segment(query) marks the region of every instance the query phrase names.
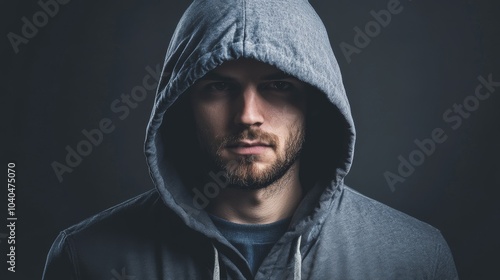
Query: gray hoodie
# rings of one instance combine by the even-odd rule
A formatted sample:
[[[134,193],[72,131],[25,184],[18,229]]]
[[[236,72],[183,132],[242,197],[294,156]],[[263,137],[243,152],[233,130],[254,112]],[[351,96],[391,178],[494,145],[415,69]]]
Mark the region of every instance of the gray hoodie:
[[[49,253],[43,279],[287,279],[458,279],[450,251],[439,230],[360,194],[345,186],[343,181],[351,166],[354,151],[355,131],[339,68],[322,22],[307,0],[195,0],[184,14],[170,42],[152,114],[147,130],[145,150],[155,189],[105,211],[61,232]],[[240,58],[251,58],[271,65],[309,84],[316,89],[311,116],[307,121],[306,142],[301,158],[301,178],[304,182],[305,196],[293,215],[288,231],[279,239],[254,275],[238,250],[220,234],[205,210],[209,202],[226,185],[223,173],[202,169],[202,160],[185,149],[196,144],[190,130],[192,122],[182,94],[198,79],[224,62]]]

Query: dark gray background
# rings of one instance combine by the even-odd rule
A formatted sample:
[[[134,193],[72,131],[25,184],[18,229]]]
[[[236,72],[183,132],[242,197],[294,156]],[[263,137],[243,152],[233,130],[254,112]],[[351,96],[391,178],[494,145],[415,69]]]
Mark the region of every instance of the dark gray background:
[[[327,26],[333,47],[342,70],[358,133],[354,165],[346,180],[347,184],[364,194],[426,222],[440,229],[451,247],[461,279],[490,279],[498,276],[500,211],[497,189],[500,185],[500,109],[500,88],[484,101],[458,129],[452,130],[442,117],[445,111],[474,93],[478,76],[493,74],[493,80],[500,81],[499,56],[499,5],[493,1],[435,1],[401,0],[402,12],[393,16],[389,25],[348,63],[339,46],[341,42],[353,44],[355,26],[362,28],[373,19],[370,12],[387,8],[388,0],[338,1],[310,0]],[[0,279],[40,279],[46,254],[59,231],[117,203],[152,188],[142,150],[145,129],[153,100],[153,91],[122,121],[110,109],[111,103],[122,94],[129,94],[134,86],[142,84],[146,66],[154,67],[162,62],[172,33],[184,9],[190,4],[186,1],[133,0],[91,1],[73,0],[61,6],[59,12],[15,53],[7,38],[9,31],[21,35],[22,17],[32,18],[41,9],[35,0],[1,4],[2,92],[3,117],[2,138],[2,165],[14,160],[17,165],[17,261],[15,274],[6,272],[6,238],[0,239]],[[84,138],[81,129],[95,129],[102,118],[111,118],[116,127],[72,172],[64,174],[62,183],[58,181],[51,167],[53,161],[64,162],[65,146],[75,147]],[[387,171],[396,173],[400,155],[406,158],[416,147],[413,140],[429,138],[434,128],[442,128],[448,137],[413,173],[392,192],[382,174]],[[2,213],[6,213],[6,191],[3,187]],[[0,226],[0,234],[6,233],[5,226]]]

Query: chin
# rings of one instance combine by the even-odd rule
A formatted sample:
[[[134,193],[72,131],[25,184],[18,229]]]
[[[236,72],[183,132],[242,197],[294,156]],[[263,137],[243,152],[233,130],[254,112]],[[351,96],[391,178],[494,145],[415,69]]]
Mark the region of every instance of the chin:
[[[227,166],[226,170],[231,187],[241,189],[255,190],[264,188],[268,186],[276,180],[272,179],[275,176],[270,164],[266,164],[254,162],[248,162],[241,164],[241,163],[234,167]]]

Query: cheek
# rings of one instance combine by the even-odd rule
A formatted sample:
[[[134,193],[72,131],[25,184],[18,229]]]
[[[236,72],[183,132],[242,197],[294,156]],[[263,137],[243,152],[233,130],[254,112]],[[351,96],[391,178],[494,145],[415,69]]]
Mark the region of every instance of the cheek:
[[[305,133],[305,110],[289,105],[274,111],[273,112],[269,126],[266,130],[278,136],[279,140],[279,148],[281,154],[286,151],[287,147],[295,136],[301,132]]]
[[[272,127],[285,129],[287,131],[292,127],[301,126],[305,126],[305,108],[287,104],[280,107],[272,107],[265,109],[268,113],[270,123]]]
[[[217,106],[211,106],[203,105],[197,106],[195,105],[193,109],[194,117],[198,132],[203,131],[203,135],[212,136],[220,135],[225,124],[225,111]]]

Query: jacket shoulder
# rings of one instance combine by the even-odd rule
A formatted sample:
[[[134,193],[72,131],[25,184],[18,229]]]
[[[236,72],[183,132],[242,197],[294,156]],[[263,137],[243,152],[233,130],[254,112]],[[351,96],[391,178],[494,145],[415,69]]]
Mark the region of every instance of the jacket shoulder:
[[[366,267],[374,266],[370,269],[383,274],[389,272],[399,275],[410,275],[433,279],[454,279],[450,275],[456,275],[456,270],[451,252],[444,238],[439,230],[428,224],[373,199],[367,197],[344,185],[337,205],[334,209],[325,225],[325,242],[334,245],[337,252],[344,251],[357,260],[362,259]]]
[[[158,254],[162,254],[164,258],[171,260],[181,255],[182,250],[186,251],[186,246],[180,242],[179,235],[189,236],[189,232],[179,219],[163,202],[156,190],[151,190],[101,212],[85,220],[62,231],[54,242],[48,254],[44,272],[44,279],[102,279],[114,271],[119,271],[124,267],[130,270],[140,271],[146,275],[157,273],[156,267]],[[156,279],[152,276],[148,279]]]
[[[345,186],[342,199],[344,210],[349,212],[353,215],[362,216],[365,223],[382,226],[389,230],[394,230],[403,234],[406,232],[410,232],[414,235],[420,235],[429,237],[440,235],[440,231],[434,227],[409,215],[402,212],[364,195],[356,191],[349,187]]]
[[[62,231],[63,234],[67,236],[73,236],[81,234],[85,232],[90,232],[102,228],[111,227],[109,226],[116,227],[125,224],[130,223],[130,221],[147,219],[154,208],[159,206],[158,204],[161,200],[156,190],[153,189],[118,204],[96,214]]]

